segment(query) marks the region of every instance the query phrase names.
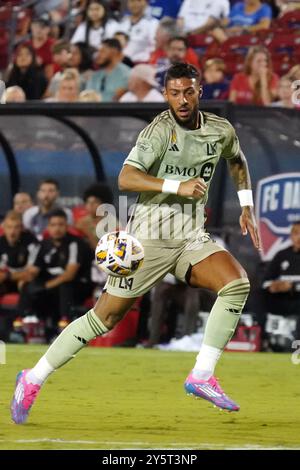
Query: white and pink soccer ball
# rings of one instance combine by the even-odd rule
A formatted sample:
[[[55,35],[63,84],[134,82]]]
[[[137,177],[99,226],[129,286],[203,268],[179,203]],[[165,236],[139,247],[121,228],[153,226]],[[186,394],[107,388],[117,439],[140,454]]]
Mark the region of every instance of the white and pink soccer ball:
[[[99,268],[109,275],[117,277],[126,277],[134,273],[141,265],[144,259],[144,250],[142,244],[134,237],[125,231],[121,231],[111,232],[102,236],[97,245],[95,252],[95,257],[97,265]]]

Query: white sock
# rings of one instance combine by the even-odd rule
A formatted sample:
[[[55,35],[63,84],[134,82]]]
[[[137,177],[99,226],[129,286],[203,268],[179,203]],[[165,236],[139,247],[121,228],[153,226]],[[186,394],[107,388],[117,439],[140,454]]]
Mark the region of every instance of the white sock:
[[[45,357],[46,356],[43,356],[34,367],[34,368],[30,370],[26,376],[26,380],[28,383],[39,384],[37,385],[42,385],[45,380],[47,379],[50,374],[54,372],[55,369],[51,366]]]
[[[218,361],[223,351],[217,348],[203,344],[201,347],[200,351],[197,356],[195,365],[193,371],[193,376],[198,379],[204,380],[208,380],[214,373],[215,368]]]

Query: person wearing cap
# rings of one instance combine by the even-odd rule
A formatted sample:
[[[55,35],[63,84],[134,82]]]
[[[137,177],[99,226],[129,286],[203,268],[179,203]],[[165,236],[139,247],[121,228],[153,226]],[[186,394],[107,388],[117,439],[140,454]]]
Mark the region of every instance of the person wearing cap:
[[[157,89],[159,85],[158,84],[155,79],[155,75],[156,71],[151,65],[147,64],[139,64],[134,67],[131,71],[128,84],[128,91],[121,97],[120,102],[164,102],[163,96]]]
[[[32,46],[36,54],[37,62],[38,65],[43,68],[45,74],[47,79],[50,80],[53,75],[54,70],[52,49],[55,41],[49,37],[50,31],[50,20],[48,15],[44,15],[38,18],[34,18],[31,23],[31,31],[32,37],[28,44]]]

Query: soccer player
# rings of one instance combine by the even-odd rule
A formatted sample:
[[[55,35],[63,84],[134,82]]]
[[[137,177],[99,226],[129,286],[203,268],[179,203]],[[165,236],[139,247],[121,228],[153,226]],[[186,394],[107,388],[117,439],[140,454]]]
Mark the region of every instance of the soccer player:
[[[198,216],[207,200],[210,183],[219,157],[225,158],[236,187],[242,208],[239,221],[243,235],[249,231],[255,248],[259,249],[259,239],[254,216],[251,184],[245,157],[241,150],[234,129],[228,121],[213,114],[199,111],[199,99],[202,93],[199,71],[189,64],[175,64],[168,70],[165,80],[165,97],[169,105],[169,110],[162,112],[139,135],[136,145],[129,154],[119,175],[119,186],[121,190],[140,192],[133,222],[135,230],[131,232],[144,244],[145,260],[140,269],[124,283],[124,279],[109,277],[106,286],[106,291],[98,300],[93,309],[74,321],[64,330],[34,367],[20,372],[17,377],[16,389],[11,406],[12,418],[17,423],[24,422],[41,387],[49,375],[66,363],[93,338],[110,330],[120,321],[137,298],[153,287],[169,272],[174,273],[176,277],[192,286],[211,289],[218,294],[207,323],[203,342],[194,367],[186,379],[185,386],[187,393],[206,399],[218,407],[232,411],[239,411],[239,406],[224,393],[214,375],[215,367],[226,345],[234,333],[249,292],[250,286],[246,272],[228,251],[212,241],[203,228],[203,220]],[[186,210],[182,214],[183,223],[169,224],[171,229],[167,237],[165,227],[171,219],[175,219],[186,204]],[[185,229],[192,221],[191,228],[184,235]],[[148,236],[149,229],[154,237]]]

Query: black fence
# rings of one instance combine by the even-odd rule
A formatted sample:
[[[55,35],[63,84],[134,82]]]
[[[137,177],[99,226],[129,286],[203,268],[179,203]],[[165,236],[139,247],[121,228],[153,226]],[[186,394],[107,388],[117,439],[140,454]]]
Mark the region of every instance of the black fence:
[[[54,177],[59,181],[64,204],[73,205],[79,203],[84,189],[95,180],[106,181],[111,185],[117,197],[117,177],[124,160],[135,143],[138,134],[165,106],[161,104],[92,104],[88,103],[68,104],[30,102],[23,104],[8,104],[0,106],[0,185],[1,189],[0,214],[4,214],[11,206],[13,194],[21,189],[34,194],[39,180],[46,177]],[[300,111],[275,108],[236,107],[227,102],[202,101],[200,109],[218,114],[229,119],[236,128],[242,147],[248,159],[254,190],[259,179],[273,174],[300,170]],[[217,168],[212,186],[208,206],[210,210],[209,228],[225,234],[230,247],[236,255],[254,265],[257,261],[249,245],[250,241],[240,237],[238,226],[240,210],[237,197],[226,168],[226,162],[221,160]]]

